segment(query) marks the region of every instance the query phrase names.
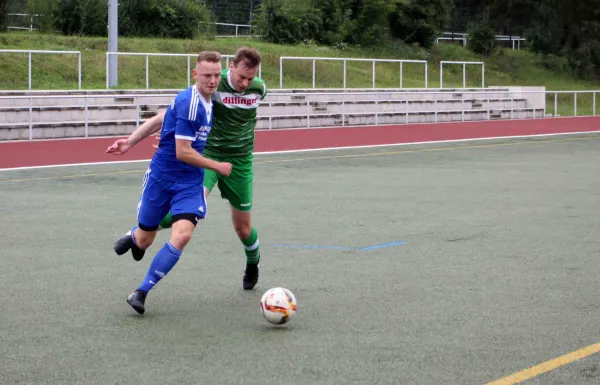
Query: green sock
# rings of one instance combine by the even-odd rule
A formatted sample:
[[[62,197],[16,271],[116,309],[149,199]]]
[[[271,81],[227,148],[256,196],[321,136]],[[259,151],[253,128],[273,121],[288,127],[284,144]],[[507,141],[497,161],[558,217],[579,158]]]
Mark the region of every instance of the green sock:
[[[172,227],[172,219],[170,211],[160,222],[158,230],[160,230],[170,228]]]
[[[259,244],[258,235],[256,229],[253,227],[250,236],[244,240],[240,239],[244,245],[246,257],[247,264],[258,264],[260,259]]]

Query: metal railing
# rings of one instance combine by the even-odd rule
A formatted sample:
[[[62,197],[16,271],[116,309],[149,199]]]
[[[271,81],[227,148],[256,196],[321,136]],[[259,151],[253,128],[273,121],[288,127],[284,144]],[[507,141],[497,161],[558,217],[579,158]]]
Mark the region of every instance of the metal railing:
[[[233,38],[253,36],[252,31],[252,25],[243,24],[223,23],[218,22],[212,23],[208,23],[202,22],[199,24],[209,24],[217,26],[234,27],[235,31],[233,35],[225,34],[220,34],[218,31],[215,37],[218,38]],[[239,31],[240,28],[244,29],[248,29],[248,33],[244,34],[240,34]]]
[[[468,38],[468,33],[446,32],[442,32],[443,37],[439,37],[436,39],[436,43],[439,43],[439,40],[459,40],[463,42],[463,46],[466,46]],[[516,49],[520,50],[520,41],[526,41],[526,39],[520,36],[506,35],[495,35],[495,41],[512,41],[512,49],[514,50],[516,45]]]
[[[467,42],[467,39],[464,37],[439,37],[437,38],[436,39],[436,44],[439,44],[439,41],[443,40],[444,41],[461,41],[463,46],[466,46]]]
[[[237,38],[240,36],[239,33],[239,29],[240,27],[249,29],[247,30],[251,33],[242,35],[242,36],[246,37],[251,34],[252,30],[252,26],[250,25],[239,24],[223,23],[213,23],[218,26],[235,27],[235,34],[233,35],[227,35],[217,34],[216,37],[219,38]]]
[[[485,73],[484,75],[485,66],[484,62],[480,62],[458,61],[440,61],[440,88],[443,88],[443,64],[457,64],[462,65],[463,69],[462,74],[462,80],[463,88],[466,88],[466,65],[481,65],[481,88],[484,88],[485,84]]]
[[[453,121],[470,121],[500,119],[531,119],[544,117],[575,116],[596,116],[597,94],[600,90],[578,91],[535,91],[516,89],[462,92],[459,98],[456,91],[402,91],[398,90],[361,92],[278,92],[270,94],[258,110],[258,117],[263,129],[276,129],[275,121],[284,119],[288,127],[294,119],[299,122],[294,128],[311,127],[323,127],[323,118],[329,119],[332,125],[342,126],[352,124],[351,119],[359,117],[370,117],[370,124],[387,124],[386,120],[394,119],[395,124],[409,123],[415,119],[425,119],[429,122],[442,122],[450,115]],[[0,96],[0,106],[6,106],[5,99],[14,105],[10,107],[0,107],[0,138],[6,139],[7,133],[13,133],[26,128],[28,140],[55,137],[47,133],[39,135],[37,130],[59,130],[66,125],[75,131],[79,128],[80,133],[58,137],[79,137],[98,136],[98,132],[91,131],[90,127],[101,125],[127,128],[127,132],[102,133],[102,135],[122,135],[130,132],[142,123],[141,113],[152,107],[166,107],[177,92],[154,94],[107,94]],[[128,104],[118,104],[114,98],[134,99]],[[107,111],[97,111],[111,108],[120,115],[118,120]],[[329,111],[315,108],[329,105],[333,109]],[[42,117],[44,112],[54,114],[52,119]],[[9,113],[13,113],[13,119],[22,115],[17,121],[10,121]],[[298,96],[303,96],[304,100],[298,101]],[[80,115],[74,114],[75,110],[81,111]],[[65,115],[64,109],[71,111]]]
[[[37,30],[34,26],[34,17],[38,17],[42,16],[38,14],[16,13],[8,13],[7,16],[12,16],[25,17],[29,18],[29,27],[11,26],[7,26],[8,31],[9,30],[22,30],[33,31]]]
[[[280,88],[283,89],[283,60],[293,60],[312,61],[312,88],[316,88],[316,61],[339,61],[343,62],[343,88],[346,88],[347,84],[347,62],[372,62],[372,87],[376,89],[376,63],[399,63],[399,74],[400,76],[399,87],[403,89],[403,67],[404,63],[415,63],[424,64],[424,70],[425,76],[424,87],[428,89],[428,63],[424,60],[407,60],[385,59],[370,59],[348,58],[318,57],[292,57],[282,56],[280,59],[279,70],[280,84]]]
[[[145,57],[145,77],[146,89],[150,89],[150,82],[149,59],[151,57],[187,57],[187,79],[189,85],[192,85],[191,76],[191,57],[195,60],[198,56],[198,54],[189,54],[167,53],[146,53],[124,52],[106,52],[106,88],[109,89],[110,56],[140,56]],[[225,66],[226,68],[229,64],[230,59],[233,59],[234,55],[220,55],[225,61]],[[258,76],[261,77],[262,67],[261,63],[258,70]]]
[[[498,41],[511,41],[513,51],[515,48],[515,46],[517,50],[520,50],[521,46],[521,41],[526,41],[526,39],[524,38],[508,36],[497,36],[496,39]]]
[[[31,90],[32,88],[32,54],[58,54],[77,55],[78,59],[78,88],[81,89],[82,77],[82,70],[81,51],[62,51],[40,50],[0,50],[0,53],[21,53],[28,54],[28,89]]]
[[[299,61],[312,61],[311,78],[311,89],[317,88],[317,68],[316,64],[318,61],[337,62],[343,63],[343,81],[342,89],[358,88],[360,87],[348,87],[348,62],[356,62],[371,63],[371,88],[376,89],[377,69],[377,63],[398,65],[399,81],[398,88],[405,88],[405,64],[415,64],[423,66],[424,88],[429,88],[428,62],[424,60],[382,59],[347,58],[329,57],[292,57],[282,56],[279,60],[279,87],[283,90],[284,82],[284,61],[298,60]],[[111,62],[115,57],[124,56],[145,57],[145,89],[151,89],[150,68],[150,57],[182,57],[187,59],[187,85],[191,84],[191,70],[193,65],[191,60],[196,58],[198,54],[176,53],[155,53],[133,52],[106,52],[106,90],[111,88],[110,80]],[[28,81],[28,89],[32,90],[32,71],[31,58],[32,54],[73,54],[78,56],[78,88],[82,89],[82,56],[80,51],[56,51],[34,50],[0,50],[0,52],[29,54]],[[481,79],[481,88],[485,85],[484,62],[440,61],[440,88],[443,88],[443,64],[463,64],[463,88],[466,88],[466,82],[465,65],[477,64],[482,66]],[[227,67],[230,60],[235,55],[221,55]],[[257,76],[262,77],[262,65],[260,63]]]

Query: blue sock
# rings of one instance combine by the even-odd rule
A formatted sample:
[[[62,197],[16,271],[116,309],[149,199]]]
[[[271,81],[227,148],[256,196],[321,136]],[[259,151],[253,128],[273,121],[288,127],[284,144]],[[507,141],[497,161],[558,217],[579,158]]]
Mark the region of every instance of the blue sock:
[[[139,288],[139,290],[146,292],[150,291],[175,265],[178,261],[182,253],[182,251],[176,248],[168,241],[158,252],[155,256],[143,281]]]
[[[136,246],[137,246],[137,243],[134,236],[135,231],[139,228],[138,227],[137,225],[133,227],[129,233],[130,233],[131,238]]]

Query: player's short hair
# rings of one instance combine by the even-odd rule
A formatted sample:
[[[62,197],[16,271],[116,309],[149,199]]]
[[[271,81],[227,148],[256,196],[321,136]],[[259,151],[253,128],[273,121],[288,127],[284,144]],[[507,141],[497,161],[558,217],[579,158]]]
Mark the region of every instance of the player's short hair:
[[[197,63],[203,62],[219,63],[221,60],[221,56],[219,52],[213,51],[203,51],[198,55],[197,59]]]
[[[241,63],[249,68],[255,68],[259,66],[261,62],[261,57],[259,53],[253,48],[245,47],[241,47],[243,48],[238,49],[232,61],[236,66]]]

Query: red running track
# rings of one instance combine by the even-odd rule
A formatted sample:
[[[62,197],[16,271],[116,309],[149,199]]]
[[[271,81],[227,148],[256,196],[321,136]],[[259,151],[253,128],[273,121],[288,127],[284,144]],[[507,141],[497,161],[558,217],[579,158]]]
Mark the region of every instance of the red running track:
[[[443,123],[435,124],[417,124],[377,126],[341,127],[332,128],[256,131],[255,152],[317,149],[322,148],[363,146],[459,140],[466,139],[538,135],[600,131],[600,117],[575,117],[571,118],[559,118],[501,121]],[[155,139],[148,139],[138,145],[124,156],[106,155],[105,150],[116,138],[101,138],[27,141],[0,143],[0,169],[37,166],[150,159],[154,151],[152,145]]]

